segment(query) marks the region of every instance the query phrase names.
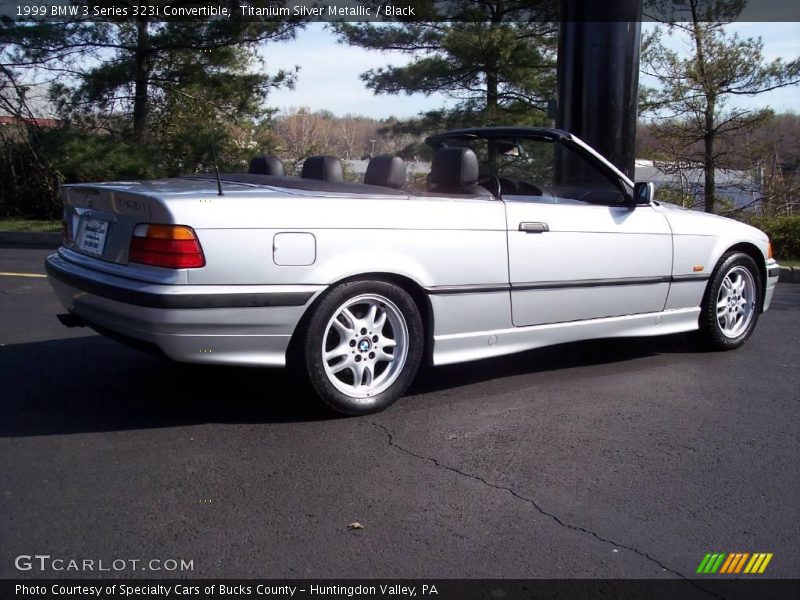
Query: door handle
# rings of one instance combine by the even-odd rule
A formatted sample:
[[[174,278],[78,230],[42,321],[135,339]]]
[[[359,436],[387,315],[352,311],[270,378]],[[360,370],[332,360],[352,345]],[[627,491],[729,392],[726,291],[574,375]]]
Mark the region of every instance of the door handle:
[[[547,223],[539,222],[521,222],[519,225],[519,231],[526,233],[543,233],[549,231],[549,227]]]

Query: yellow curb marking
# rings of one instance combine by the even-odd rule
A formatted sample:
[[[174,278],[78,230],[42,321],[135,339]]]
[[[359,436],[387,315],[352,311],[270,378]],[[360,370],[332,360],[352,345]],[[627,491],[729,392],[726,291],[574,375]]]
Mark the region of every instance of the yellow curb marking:
[[[29,273],[4,272],[3,272],[0,272],[0,276],[13,277],[39,278],[46,278],[47,276],[43,274]]]

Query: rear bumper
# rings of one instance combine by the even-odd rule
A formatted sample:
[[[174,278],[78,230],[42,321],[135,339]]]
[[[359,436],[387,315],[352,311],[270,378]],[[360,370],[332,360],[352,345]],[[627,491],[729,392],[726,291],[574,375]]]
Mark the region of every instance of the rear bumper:
[[[767,280],[764,299],[763,308],[762,312],[768,309],[775,291],[776,286],[778,282],[780,273],[780,266],[773,260],[767,264]]]
[[[324,286],[259,285],[251,286],[165,285],[139,281],[109,274],[77,264],[56,253],[47,258],[45,264],[49,280],[64,307],[102,333],[114,333],[121,337],[144,342],[155,346],[171,359],[185,362],[285,366],[287,347],[296,326],[309,303],[323,290]]]

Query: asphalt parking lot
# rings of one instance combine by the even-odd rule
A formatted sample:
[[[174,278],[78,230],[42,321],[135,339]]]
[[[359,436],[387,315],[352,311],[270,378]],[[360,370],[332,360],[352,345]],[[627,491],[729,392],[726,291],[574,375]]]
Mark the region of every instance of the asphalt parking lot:
[[[14,556],[39,553],[68,558],[193,559],[194,569],[180,577],[508,577],[651,578],[691,576],[706,552],[772,552],[766,576],[800,578],[800,285],[782,285],[750,342],[737,352],[699,352],[690,336],[577,343],[479,363],[425,370],[406,397],[385,413],[362,418],[332,419],[300,397],[301,391],[284,371],[178,365],[132,350],[83,329],[65,329],[54,317],[61,310],[45,279],[2,275],[0,289],[0,577],[43,576],[16,570]],[[44,250],[0,248],[0,273],[43,273]],[[87,576],[79,573],[48,573],[52,576]]]

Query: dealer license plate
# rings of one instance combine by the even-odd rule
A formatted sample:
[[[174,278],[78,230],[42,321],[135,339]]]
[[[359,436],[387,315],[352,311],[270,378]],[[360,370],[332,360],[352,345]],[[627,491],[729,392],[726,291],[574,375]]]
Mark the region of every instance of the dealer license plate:
[[[77,240],[78,249],[84,252],[96,255],[102,255],[104,249],[109,223],[106,221],[89,218],[82,221]]]

